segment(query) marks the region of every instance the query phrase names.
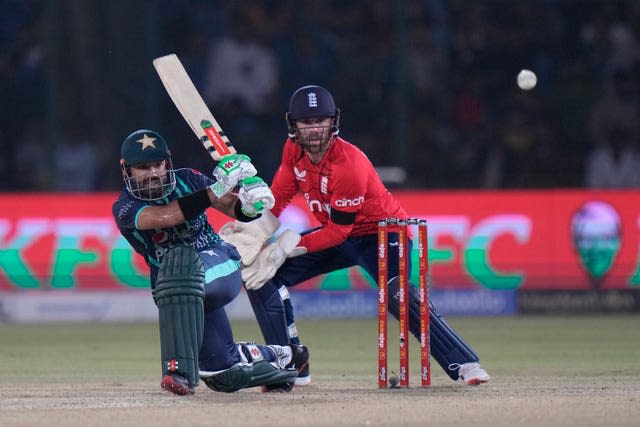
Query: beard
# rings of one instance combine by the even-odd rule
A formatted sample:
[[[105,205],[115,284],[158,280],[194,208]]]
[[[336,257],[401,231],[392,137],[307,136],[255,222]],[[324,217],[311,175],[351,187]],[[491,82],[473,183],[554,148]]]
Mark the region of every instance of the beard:
[[[298,129],[296,132],[296,137],[298,142],[306,152],[314,154],[321,153],[327,149],[332,137],[332,127],[327,126],[325,127],[317,127],[305,129]]]
[[[144,198],[149,199],[157,199],[163,197],[164,193],[164,188],[167,183],[168,178],[166,173],[160,175],[155,173],[144,176],[141,181],[138,185],[138,191]]]

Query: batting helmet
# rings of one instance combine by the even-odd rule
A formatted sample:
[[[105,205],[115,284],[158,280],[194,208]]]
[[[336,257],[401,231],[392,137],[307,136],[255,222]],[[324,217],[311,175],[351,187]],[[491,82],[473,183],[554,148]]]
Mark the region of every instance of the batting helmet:
[[[327,89],[317,85],[307,85],[296,90],[291,97],[289,103],[289,110],[285,116],[288,128],[289,137],[295,138],[297,128],[295,120],[317,118],[332,118],[331,131],[333,136],[337,135],[339,131],[340,110],[336,107],[333,97]]]
[[[121,148],[121,158],[120,162],[125,186],[130,193],[135,197],[142,200],[157,200],[167,196],[174,190],[176,184],[175,175],[172,164],[170,151],[166,142],[160,134],[152,130],[141,129],[130,134],[123,142]],[[131,175],[131,167],[164,160],[165,173],[151,172],[143,176],[135,177]]]

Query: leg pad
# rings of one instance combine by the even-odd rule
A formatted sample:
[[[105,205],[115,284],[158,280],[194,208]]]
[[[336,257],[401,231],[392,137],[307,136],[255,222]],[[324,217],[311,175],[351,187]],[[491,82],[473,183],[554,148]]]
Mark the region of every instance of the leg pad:
[[[204,317],[203,301],[204,297],[204,274],[202,261],[196,251],[188,246],[177,246],[168,250],[161,263],[153,293],[153,296],[158,308],[162,366],[162,375],[178,374],[187,378],[190,387],[195,387],[198,383],[199,362],[198,357],[199,351],[202,344]]]

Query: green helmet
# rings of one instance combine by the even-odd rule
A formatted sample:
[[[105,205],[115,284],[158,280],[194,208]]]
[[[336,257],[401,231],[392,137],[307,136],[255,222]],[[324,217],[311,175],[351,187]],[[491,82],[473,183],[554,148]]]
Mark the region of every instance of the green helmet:
[[[160,134],[152,130],[141,129],[130,134],[123,142],[121,148],[121,165],[125,187],[136,198],[147,201],[160,199],[167,196],[175,189],[176,181],[171,159],[170,151],[166,142]],[[151,172],[143,176],[133,177],[131,173],[131,167],[164,160],[166,173]]]

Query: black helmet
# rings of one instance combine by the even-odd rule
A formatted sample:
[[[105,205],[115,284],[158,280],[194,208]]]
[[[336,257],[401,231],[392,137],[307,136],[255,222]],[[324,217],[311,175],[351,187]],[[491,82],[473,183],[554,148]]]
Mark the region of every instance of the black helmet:
[[[339,125],[340,111],[336,106],[333,98],[330,92],[326,89],[317,85],[307,85],[296,90],[291,97],[289,103],[289,111],[285,116],[288,128],[289,137],[296,138],[296,127],[295,120],[314,118],[332,118],[332,135],[335,136],[339,133]]]
[[[123,142],[121,148],[121,165],[124,183],[128,191],[136,198],[148,201],[160,199],[167,196],[175,189],[176,181],[171,159],[171,155],[166,142],[160,134],[152,130],[141,129],[130,134]],[[165,161],[166,174],[160,176],[155,173],[150,173],[141,182],[131,175],[131,167],[161,160]]]
[[[310,118],[322,118],[335,117],[337,112],[334,100],[330,92],[321,86],[313,85],[309,85],[297,89],[292,96],[289,103],[289,110],[288,115],[290,119],[295,120]]]

